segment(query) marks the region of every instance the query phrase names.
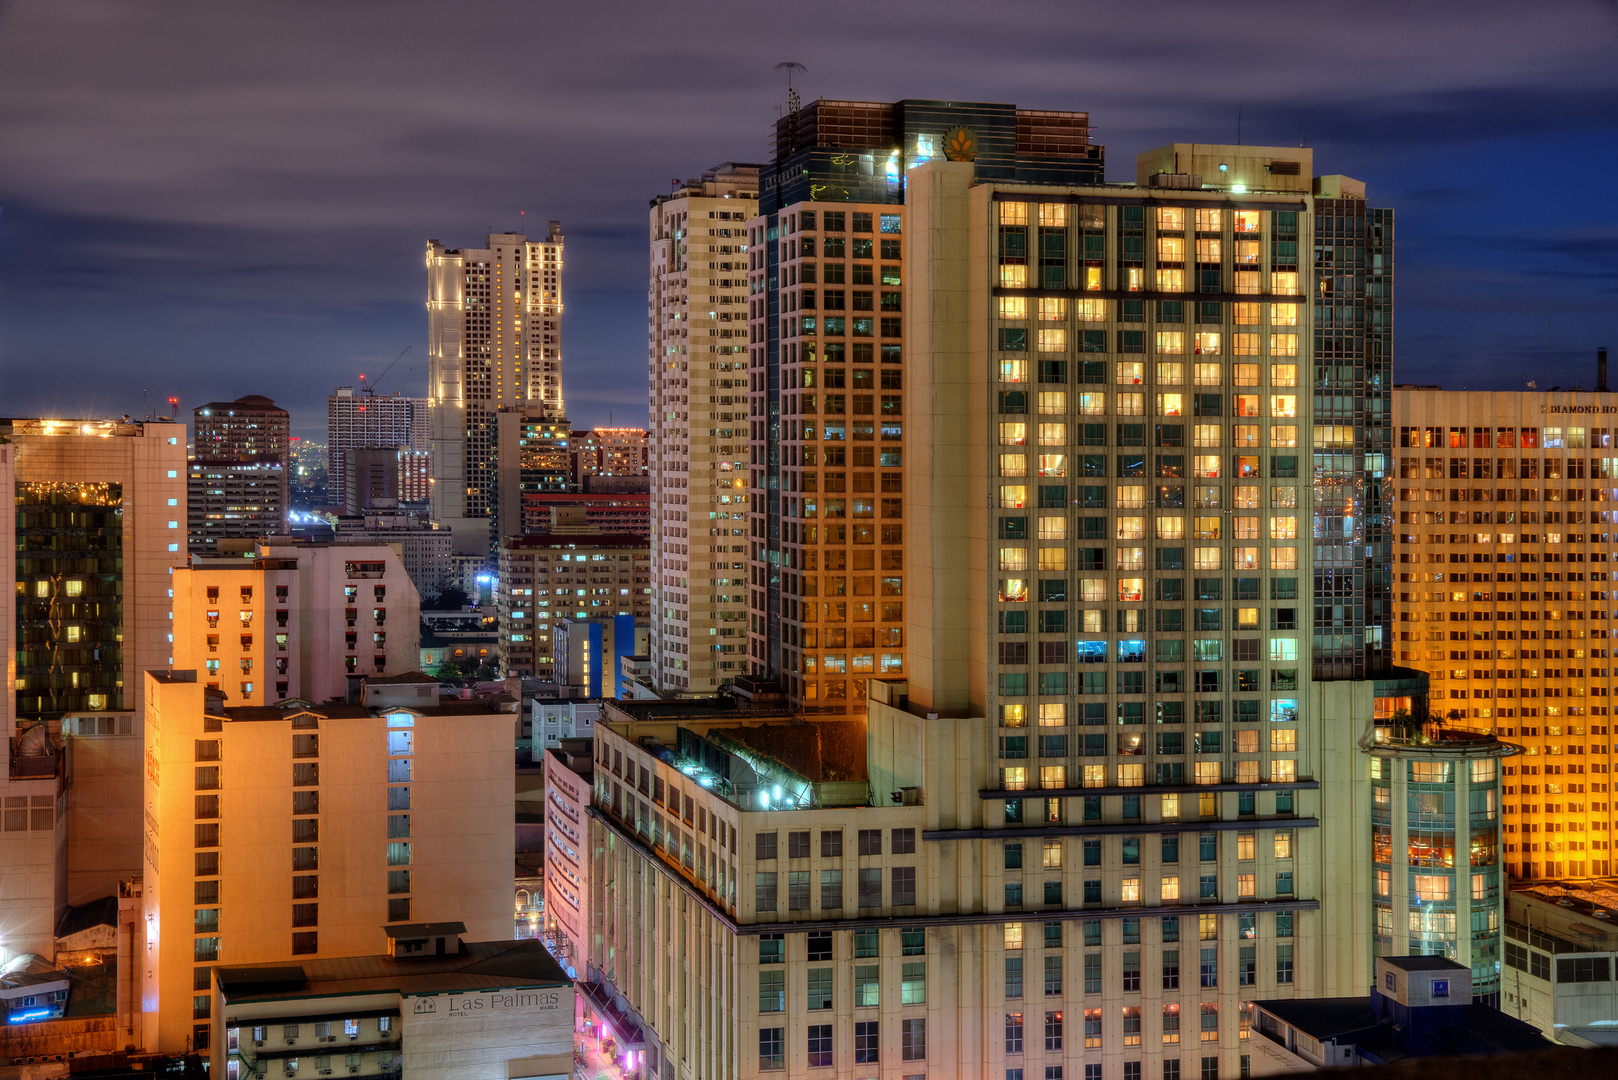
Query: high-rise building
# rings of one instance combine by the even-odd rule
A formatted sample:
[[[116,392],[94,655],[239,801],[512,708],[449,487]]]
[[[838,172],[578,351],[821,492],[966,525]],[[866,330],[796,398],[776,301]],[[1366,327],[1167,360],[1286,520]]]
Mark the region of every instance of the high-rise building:
[[[1348,177],[1314,177],[1308,149],[1175,144],[1139,156],[1135,184],[1104,184],[1082,114],[1020,114],[1008,106],[913,109],[940,130],[899,125],[911,107],[819,103],[810,119],[783,121],[777,153],[798,165],[766,177],[748,251],[753,267],[753,657],[797,705],[825,704],[832,679],[865,711],[866,759],[855,762],[833,720],[802,726],[695,714],[696,704],[614,705],[597,729],[589,886],[599,925],[587,972],[648,1032],[648,1063],[670,1076],[749,1071],[970,1064],[987,1075],[1243,1075],[1252,999],[1362,994],[1376,956],[1441,950],[1471,967],[1481,994],[1497,988],[1499,788],[1500,743],[1444,747],[1378,733],[1400,710],[1419,711],[1427,680],[1390,664],[1388,461],[1392,220]],[[854,652],[855,632],[885,629],[883,602],[892,602],[904,650],[885,681],[880,647]],[[699,988],[735,987],[685,1008],[683,937],[713,944]],[[1402,812],[1395,791],[1422,809],[1466,799],[1470,816]],[[900,571],[883,573],[884,527],[892,523]],[[1468,857],[1435,871],[1433,860],[1465,843]],[[879,323],[889,270],[892,327]]]
[[[319,703],[346,699],[351,678],[409,674],[419,665],[420,598],[394,545],[356,541],[303,544],[285,539],[259,542],[252,558],[199,559],[173,573],[173,657],[178,669],[198,671],[205,687],[232,705],[273,705],[292,698]]]
[[[1618,457],[1610,415],[1618,409],[1613,393],[1579,391],[1471,392],[1409,386],[1393,389],[1392,423],[1399,429],[1388,475],[1397,470],[1397,644],[1399,662],[1426,672],[1431,682],[1430,715],[1452,726],[1494,733],[1526,748],[1526,755],[1504,763],[1505,830],[1503,859],[1513,875],[1526,879],[1603,877],[1613,872],[1614,803],[1609,775],[1615,765],[1611,699],[1618,691],[1612,659],[1615,611],[1611,546],[1618,523]]]
[[[572,462],[572,481],[576,488],[583,488],[587,478],[620,479],[645,478],[649,476],[649,431],[641,428],[599,428],[572,431],[570,443]]]
[[[564,416],[561,343],[563,238],[559,222],[552,221],[546,238],[532,240],[519,233],[491,233],[484,249],[450,249],[433,239],[427,244],[430,438],[433,458],[432,517],[455,532],[458,555],[491,554],[495,539],[489,529],[498,511],[497,413],[503,408],[531,409],[555,420]]]
[[[54,926],[63,905],[87,903],[116,893],[118,882],[139,868],[140,744],[144,670],[170,663],[170,571],[185,564],[185,434],[183,426],[165,422],[0,419],[0,486],[15,503],[0,525],[0,656],[7,677],[0,703],[0,730],[7,742],[7,761],[0,779],[0,964],[20,952],[54,953]],[[67,770],[65,741],[93,735],[76,742],[72,771]]]
[[[366,956],[389,952],[389,924],[461,922],[470,937],[482,940],[509,938],[514,889],[511,750],[516,707],[438,698],[437,680],[418,673],[368,680],[359,704],[229,707],[191,671],[147,672],[144,908],[129,955],[145,1018],[144,1046],[153,1052],[208,1049],[214,966]]]
[[[285,532],[290,493],[291,456],[288,413],[263,396],[249,395],[232,402],[212,402],[194,409],[193,451],[188,471],[188,545],[191,553],[205,555],[214,552],[220,539],[252,540]]]
[[[554,650],[553,627],[558,620],[627,616],[644,623],[649,615],[651,590],[649,553],[644,535],[597,532],[572,532],[555,534],[537,533],[508,537],[501,543],[495,596],[502,675],[549,678],[553,675]]]
[[[779,676],[791,701],[832,712],[859,711],[859,694],[870,674],[899,675],[905,670],[903,576],[905,415],[906,292],[917,283],[904,281],[906,185],[910,169],[937,157],[974,155],[975,175],[984,180],[1085,184],[1101,180],[1103,149],[1090,143],[1087,113],[1019,109],[1012,105],[908,100],[892,104],[818,100],[776,123],[774,160],[762,170],[760,217],[750,223],[751,429],[750,655],[753,668]],[[1046,253],[1054,273],[1070,261],[1066,251]]]
[[[649,294],[649,456],[654,590],[651,653],[663,690],[707,693],[747,670],[746,536],[748,435],[748,225],[757,212],[759,166],[726,162],[652,200],[649,215],[650,271]]]
[[[341,386],[328,399],[328,449],[333,486],[332,501],[346,506],[351,498],[347,484],[346,473],[349,453],[354,450],[383,448],[427,453],[430,449],[429,404],[426,398],[408,398],[397,394],[378,396],[362,389],[357,395],[352,387]],[[405,458],[397,461],[399,500],[406,500]]]

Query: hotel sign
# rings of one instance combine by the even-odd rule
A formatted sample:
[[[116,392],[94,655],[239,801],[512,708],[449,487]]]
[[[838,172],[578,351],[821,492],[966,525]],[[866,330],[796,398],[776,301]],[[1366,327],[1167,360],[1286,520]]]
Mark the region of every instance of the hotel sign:
[[[1549,404],[1540,406],[1540,413],[1547,414],[1618,414],[1618,405],[1565,405]]]
[[[505,1015],[556,1012],[562,1008],[563,994],[554,990],[512,990],[508,991],[489,991],[467,994],[448,994],[415,998],[411,1011],[413,1016],[440,1019],[456,1019],[494,1017]]]

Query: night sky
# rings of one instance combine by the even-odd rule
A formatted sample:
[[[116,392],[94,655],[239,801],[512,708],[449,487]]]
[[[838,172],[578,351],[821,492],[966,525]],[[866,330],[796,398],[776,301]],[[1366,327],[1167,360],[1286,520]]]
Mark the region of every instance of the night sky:
[[[177,394],[183,411],[209,400],[262,392],[292,410],[300,434],[324,437],[324,397],[414,345],[380,389],[425,392],[424,242],[477,246],[489,229],[540,232],[557,217],[567,236],[564,390],[575,425],[646,422],[646,200],[722,160],[762,161],[786,90],[776,62],[800,61],[803,98],[984,100],[1089,112],[1114,180],[1132,180],[1135,153],[1169,141],[1235,142],[1239,109],[1245,143],[1313,146],[1317,170],[1366,180],[1373,204],[1397,209],[1396,379],[1474,388],[1592,384],[1595,346],[1618,343],[1618,11],[1612,2],[1048,2],[493,2],[150,3],[0,2],[0,416],[136,414]]]

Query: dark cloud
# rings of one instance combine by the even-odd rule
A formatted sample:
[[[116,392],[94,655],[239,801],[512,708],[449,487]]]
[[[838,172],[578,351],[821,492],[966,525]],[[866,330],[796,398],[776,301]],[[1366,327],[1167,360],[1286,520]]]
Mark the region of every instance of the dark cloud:
[[[873,99],[932,97],[1090,110],[1115,178],[1131,177],[1134,153],[1165,141],[1234,141],[1281,143],[1315,146],[1317,169],[1366,179],[1377,202],[1399,208],[1398,351],[1401,381],[1451,381],[1448,372],[1511,383],[1524,357],[1547,362],[1546,318],[1569,361],[1612,327],[1615,219],[1600,179],[1618,170],[1618,88],[1611,3],[1222,3],[827,1],[819,4],[496,2],[21,3],[0,12],[0,412],[138,412],[142,389],[191,402],[262,391],[291,406],[303,430],[318,433],[329,388],[416,346],[388,379],[401,391],[421,385],[425,369],[422,251],[427,238],[472,244],[487,230],[562,219],[567,236],[566,388],[575,420],[640,419],[644,415],[646,199],[719,160],[762,160],[783,93],[777,60],[804,62],[804,95]]]

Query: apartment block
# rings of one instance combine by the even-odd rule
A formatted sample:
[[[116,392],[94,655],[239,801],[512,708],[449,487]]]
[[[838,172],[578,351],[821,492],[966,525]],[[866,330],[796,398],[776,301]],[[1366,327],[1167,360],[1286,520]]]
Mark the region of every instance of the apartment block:
[[[251,558],[198,559],[174,572],[174,661],[180,670],[197,670],[207,690],[216,691],[229,706],[264,706],[295,699],[318,703],[347,700],[350,686],[363,676],[401,675],[414,671],[419,663],[420,599],[396,548],[379,543],[302,543],[283,539],[260,541]]]
[[[1398,482],[1397,644],[1400,662],[1428,673],[1432,715],[1458,727],[1495,733],[1524,747],[1524,755],[1505,763],[1505,859],[1511,874],[1523,879],[1603,877],[1613,873],[1612,714],[1615,570],[1610,569],[1618,480],[1613,414],[1618,412],[1618,395],[1584,391],[1472,392],[1403,386],[1393,389]]]
[[[661,689],[708,693],[746,670],[748,390],[749,221],[757,214],[759,166],[726,162],[652,200],[649,213],[649,409],[648,458],[651,492],[651,532],[655,594],[651,649]]]
[[[514,791],[510,754],[515,732],[515,707],[438,698],[436,682],[423,676],[370,683],[356,705],[229,706],[192,671],[164,671],[146,675],[144,916],[132,948],[144,1018],[144,1046],[151,1051],[208,1050],[213,1027],[214,970],[221,965],[294,964],[391,952],[387,927],[397,924],[461,922],[474,939],[508,939],[513,891]]]
[[[0,595],[0,656],[4,661],[7,691],[0,699],[0,729],[7,741],[6,768],[0,780],[0,964],[22,951],[53,955],[56,919],[62,908],[116,894],[118,881],[138,868],[139,744],[143,670],[170,662],[170,571],[185,562],[185,434],[183,426],[166,422],[0,419],[0,484],[16,504],[0,523],[0,576],[10,583]],[[74,769],[68,770],[66,743],[74,740]]]
[[[553,625],[560,619],[629,616],[643,622],[650,616],[651,564],[646,538],[629,534],[603,533],[538,533],[507,538],[501,545],[495,590],[501,669],[505,676],[531,676],[550,680],[554,671]]]
[[[431,516],[456,534],[457,554],[489,556],[496,541],[488,529],[499,508],[498,412],[502,408],[536,408],[553,417],[563,416],[561,343],[563,238],[559,222],[551,221],[545,238],[532,240],[519,233],[490,233],[485,249],[451,249],[431,239],[427,249],[429,344],[428,399],[433,478]]]
[[[402,512],[382,510],[359,516],[339,518],[336,524],[336,536],[343,541],[391,546],[400,551],[405,569],[420,596],[430,601],[449,586],[452,541],[450,531],[436,528],[429,522]]]

